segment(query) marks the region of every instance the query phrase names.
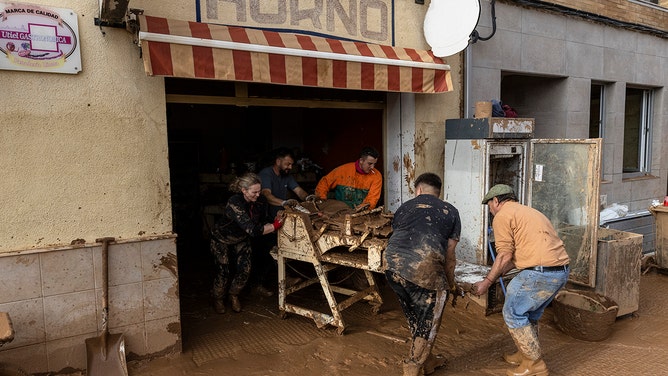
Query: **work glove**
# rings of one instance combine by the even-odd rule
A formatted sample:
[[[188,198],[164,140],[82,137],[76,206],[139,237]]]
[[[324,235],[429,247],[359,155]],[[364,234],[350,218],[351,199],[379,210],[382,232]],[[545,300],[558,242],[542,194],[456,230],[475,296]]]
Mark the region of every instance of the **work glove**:
[[[282,206],[285,207],[287,206],[292,208],[293,207],[297,206],[299,203],[297,200],[293,199],[287,199],[289,200],[285,200],[282,202]]]
[[[305,201],[317,203],[321,203],[326,200],[320,198],[314,194],[310,194],[312,195],[308,195],[305,199]]]
[[[274,232],[278,231],[283,225],[283,220],[280,216],[276,216],[273,223]]]
[[[362,211],[367,210],[370,206],[370,204],[368,203],[362,203],[358,205],[354,208],[354,210],[357,214],[358,213]]]

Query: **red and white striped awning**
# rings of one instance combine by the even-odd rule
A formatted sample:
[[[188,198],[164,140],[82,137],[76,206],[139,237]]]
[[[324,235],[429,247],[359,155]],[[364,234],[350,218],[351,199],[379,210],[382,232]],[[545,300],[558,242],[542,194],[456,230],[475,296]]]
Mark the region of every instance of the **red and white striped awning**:
[[[433,93],[452,91],[450,67],[429,51],[339,40],[305,35],[175,20],[149,16],[140,16],[140,30],[139,37],[143,54],[145,69],[148,75],[253,82],[331,88],[396,92]]]

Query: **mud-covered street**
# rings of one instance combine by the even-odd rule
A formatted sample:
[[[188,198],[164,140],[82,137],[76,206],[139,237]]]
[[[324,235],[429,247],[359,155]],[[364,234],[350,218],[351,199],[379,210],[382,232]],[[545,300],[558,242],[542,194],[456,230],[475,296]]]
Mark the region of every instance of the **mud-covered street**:
[[[312,320],[291,314],[285,319],[278,318],[277,297],[259,298],[248,295],[243,298],[244,310],[240,313],[215,314],[206,304],[206,293],[182,297],[183,354],[175,358],[164,358],[151,361],[130,361],[129,375],[283,375],[296,376],[319,375],[401,375],[401,361],[408,350],[408,329],[398,303],[387,286],[381,283],[384,303],[379,314],[374,317],[367,302],[359,302],[342,313],[347,325],[344,335],[337,335],[334,328],[317,329]],[[587,342],[572,338],[557,329],[553,321],[553,308],[549,307],[540,323],[540,338],[551,375],[656,375],[668,373],[668,318],[668,297],[668,277],[653,270],[641,277],[640,307],[635,314],[618,318],[614,325],[612,335],[602,342]],[[499,313],[486,317],[481,307],[465,298],[458,301],[457,307],[448,306],[435,347],[435,353],[443,353],[448,359],[447,367],[436,370],[435,375],[503,375],[508,367],[502,360],[502,353],[515,350]],[[320,294],[315,288],[311,294],[302,294],[303,303],[319,305]]]

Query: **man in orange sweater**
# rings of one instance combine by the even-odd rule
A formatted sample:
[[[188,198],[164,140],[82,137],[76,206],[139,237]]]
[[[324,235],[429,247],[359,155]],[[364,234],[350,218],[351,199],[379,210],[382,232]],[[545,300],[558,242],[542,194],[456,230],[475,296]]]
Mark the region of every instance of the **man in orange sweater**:
[[[365,147],[361,150],[359,159],[354,162],[347,163],[336,168],[320,180],[315,189],[315,195],[321,199],[333,198],[346,203],[350,207],[358,211],[366,207],[373,210],[376,206],[380,197],[382,186],[382,174],[374,167],[379,157],[379,152],[375,149],[371,147]]]

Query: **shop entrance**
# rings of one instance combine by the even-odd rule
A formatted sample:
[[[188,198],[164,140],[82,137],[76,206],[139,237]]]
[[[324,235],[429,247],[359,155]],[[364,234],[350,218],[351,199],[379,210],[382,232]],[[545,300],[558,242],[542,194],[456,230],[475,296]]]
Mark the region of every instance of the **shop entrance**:
[[[296,162],[293,171],[298,182],[307,192],[312,193],[319,178],[340,164],[355,161],[362,146],[372,146],[383,152],[385,93],[305,88],[176,79],[166,79],[168,143],[174,232],[178,235],[177,244],[182,321],[187,332],[187,321],[184,315],[199,317],[202,311],[211,311],[209,294],[213,277],[212,262],[209,250],[209,230],[215,217],[230,195],[228,185],[236,176],[248,171],[256,172],[273,162],[270,156],[272,150],[278,147],[287,147],[293,150]],[[384,162],[382,155],[376,168],[382,171]]]

